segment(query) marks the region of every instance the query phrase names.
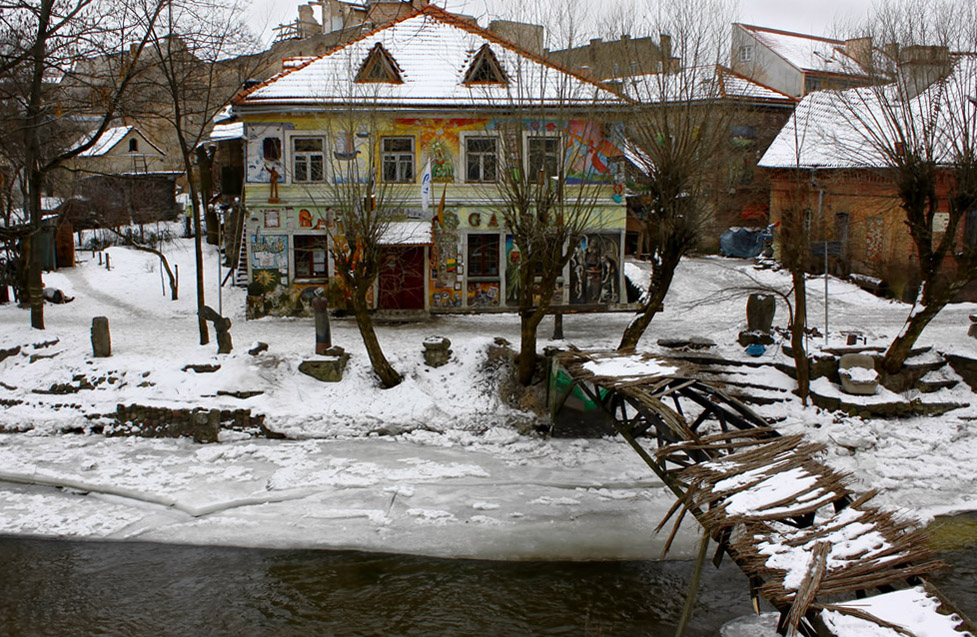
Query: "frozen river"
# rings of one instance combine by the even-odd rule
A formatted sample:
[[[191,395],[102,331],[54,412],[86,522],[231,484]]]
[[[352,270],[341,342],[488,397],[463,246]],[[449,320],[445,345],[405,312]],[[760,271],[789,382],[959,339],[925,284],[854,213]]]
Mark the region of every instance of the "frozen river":
[[[671,637],[687,591],[693,564],[687,561],[513,562],[444,559],[390,554],[339,551],[271,550],[134,543],[43,540],[0,537],[0,563],[5,564],[5,576],[0,579],[0,623],[5,634],[44,635],[118,634],[135,635],[633,635]],[[727,559],[719,570],[706,567],[689,636],[716,636],[725,622],[750,612],[745,578]],[[952,566],[933,579],[966,613],[977,616],[977,545],[941,554]]]

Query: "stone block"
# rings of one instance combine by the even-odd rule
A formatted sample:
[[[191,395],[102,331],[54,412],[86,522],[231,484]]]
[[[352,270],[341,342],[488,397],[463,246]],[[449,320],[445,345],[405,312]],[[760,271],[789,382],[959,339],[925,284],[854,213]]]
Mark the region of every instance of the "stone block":
[[[314,360],[303,361],[299,366],[299,371],[322,382],[341,382],[349,356],[341,347],[335,346],[326,350],[326,355]]]
[[[878,384],[878,376],[874,367],[874,360],[870,355],[853,353],[843,355],[839,360],[839,376],[843,392],[854,395],[873,395],[877,392]]]

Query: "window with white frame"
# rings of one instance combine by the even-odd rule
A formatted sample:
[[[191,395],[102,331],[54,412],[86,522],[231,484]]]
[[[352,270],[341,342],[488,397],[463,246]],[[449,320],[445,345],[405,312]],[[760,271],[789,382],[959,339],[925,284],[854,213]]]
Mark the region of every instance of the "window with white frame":
[[[411,183],[415,182],[414,171],[414,137],[382,137],[381,145],[382,181],[390,183]]]
[[[323,182],[325,178],[324,140],[320,137],[292,137],[293,153],[293,162],[292,181],[298,183]]]
[[[328,276],[327,243],[327,237],[323,235],[294,235],[294,270],[296,278],[324,278]]]
[[[753,60],[753,45],[742,45],[739,50],[739,60],[742,62],[749,62]]]
[[[495,183],[497,179],[499,144],[498,138],[494,136],[469,136],[464,138],[465,160],[465,181],[469,183]]]
[[[548,177],[558,176],[560,172],[560,138],[552,136],[530,136],[527,140],[527,153],[528,161],[527,170],[529,175],[534,176],[541,171]]]

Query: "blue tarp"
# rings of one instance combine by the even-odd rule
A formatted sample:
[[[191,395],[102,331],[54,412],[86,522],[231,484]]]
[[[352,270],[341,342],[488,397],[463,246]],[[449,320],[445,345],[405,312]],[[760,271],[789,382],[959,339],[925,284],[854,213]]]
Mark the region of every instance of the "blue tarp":
[[[738,227],[728,229],[720,236],[720,251],[723,256],[741,258],[752,258],[762,254],[769,234],[763,230]]]

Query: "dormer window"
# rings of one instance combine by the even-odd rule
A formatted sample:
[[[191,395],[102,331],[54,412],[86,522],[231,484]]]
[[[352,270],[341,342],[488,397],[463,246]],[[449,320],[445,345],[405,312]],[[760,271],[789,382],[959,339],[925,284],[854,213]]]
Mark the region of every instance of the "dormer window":
[[[358,72],[355,81],[359,83],[379,83],[402,84],[403,80],[398,67],[391,55],[385,49],[379,41],[371,50]]]
[[[501,84],[507,84],[508,80],[498,60],[489,45],[485,43],[474,56],[471,64],[462,83],[468,85]]]

